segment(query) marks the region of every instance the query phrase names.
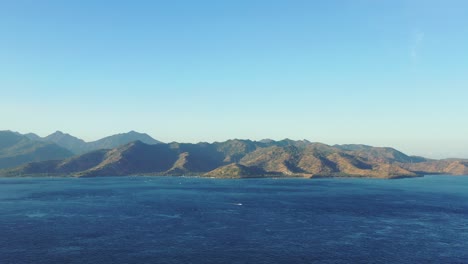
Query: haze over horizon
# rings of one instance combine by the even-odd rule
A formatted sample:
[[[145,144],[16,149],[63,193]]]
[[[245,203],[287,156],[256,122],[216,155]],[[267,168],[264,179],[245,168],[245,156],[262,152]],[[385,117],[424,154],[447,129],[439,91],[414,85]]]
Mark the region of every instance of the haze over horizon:
[[[334,144],[366,144],[376,146],[390,146],[409,154],[435,158],[459,157],[468,159],[468,131],[466,99],[468,95],[468,31],[467,2],[463,1],[288,1],[141,1],[134,3],[123,1],[90,1],[68,2],[48,0],[42,1],[5,1],[0,4],[0,96],[1,129],[36,133],[43,137],[58,130],[89,141],[132,130],[148,134],[164,142],[212,142],[236,138],[258,140],[269,138],[280,140],[286,138]]]

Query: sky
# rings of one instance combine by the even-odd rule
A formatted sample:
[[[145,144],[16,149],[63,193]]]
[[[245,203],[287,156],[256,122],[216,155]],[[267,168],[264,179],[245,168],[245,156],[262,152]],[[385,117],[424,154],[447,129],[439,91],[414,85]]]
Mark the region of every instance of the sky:
[[[124,1],[0,0],[0,129],[36,133],[43,136],[59,130],[90,141],[109,135],[134,130],[147,133],[160,141],[198,142],[203,141],[212,142],[235,138],[259,140],[264,138],[279,139],[303,139],[330,144],[359,143],[377,146],[391,146],[410,154],[436,158],[453,157],[468,157],[468,1],[402,0],[329,0],[325,1],[273,0]]]

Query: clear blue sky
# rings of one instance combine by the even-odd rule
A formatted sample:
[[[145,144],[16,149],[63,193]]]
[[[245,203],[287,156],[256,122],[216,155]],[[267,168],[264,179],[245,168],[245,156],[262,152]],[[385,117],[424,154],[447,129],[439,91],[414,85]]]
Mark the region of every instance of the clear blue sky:
[[[372,0],[336,1],[255,0],[169,1],[64,1],[6,0],[0,2],[0,128],[46,135],[58,129],[90,141],[110,134],[135,130],[147,133],[159,140],[189,142],[225,140],[231,138],[305,139],[327,143],[362,143],[380,146],[393,146],[408,153],[433,157],[468,156],[468,1],[402,0],[376,1]]]

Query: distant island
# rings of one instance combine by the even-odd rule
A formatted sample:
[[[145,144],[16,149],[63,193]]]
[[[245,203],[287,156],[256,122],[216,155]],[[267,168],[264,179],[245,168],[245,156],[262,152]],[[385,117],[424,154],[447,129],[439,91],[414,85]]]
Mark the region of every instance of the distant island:
[[[350,177],[391,178],[414,177],[433,174],[468,175],[468,159],[449,159],[437,160],[414,156],[409,156],[393,148],[352,144],[346,145],[329,145],[301,140],[293,140],[285,139],[280,141],[268,140],[255,141],[234,139],[223,142],[188,144],[190,143],[163,143],[150,137],[149,135],[133,131],[126,133],[110,136],[94,142],[87,142],[59,131],[43,138],[31,133],[25,134],[9,131],[0,131],[0,177],[11,177],[26,176],[30,177],[49,176],[95,177],[102,176],[147,175],[162,175],[173,176],[188,175],[219,178],[284,177],[302,177],[306,178],[327,177]]]

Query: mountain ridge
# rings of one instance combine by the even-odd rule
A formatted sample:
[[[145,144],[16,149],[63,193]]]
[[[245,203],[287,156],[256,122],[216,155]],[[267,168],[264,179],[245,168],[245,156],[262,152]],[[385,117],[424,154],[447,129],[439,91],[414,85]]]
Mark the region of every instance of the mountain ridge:
[[[133,130],[126,133],[120,133],[109,136],[93,141],[87,142],[81,139],[64,132],[58,130],[51,134],[44,137],[41,137],[36,134],[32,133],[28,133],[24,135],[32,140],[50,142],[54,143],[69,150],[75,154],[84,154],[95,150],[104,149],[108,149],[117,147],[121,145],[126,144],[138,140],[148,144],[158,144],[163,143],[144,133],[140,133]]]
[[[342,147],[304,141],[283,140],[279,141],[256,141],[235,139],[222,142],[206,143],[163,143],[151,145],[136,141],[111,149],[99,150],[57,161],[47,161],[30,163],[11,169],[0,171],[0,176],[11,176],[26,175],[35,176],[48,175],[84,177],[136,175],[195,175],[208,177],[231,178],[262,177],[303,177],[307,178],[322,177],[360,177],[383,178],[417,177],[426,174],[448,174],[459,175],[468,174],[468,160],[457,159],[449,160],[432,160],[419,157],[409,156],[392,148],[370,147]]]
[[[58,159],[59,160],[73,156],[73,153],[66,149],[54,143],[31,140],[29,137],[10,131],[0,131],[0,169],[5,168],[18,166],[25,163],[36,161],[42,161]]]

